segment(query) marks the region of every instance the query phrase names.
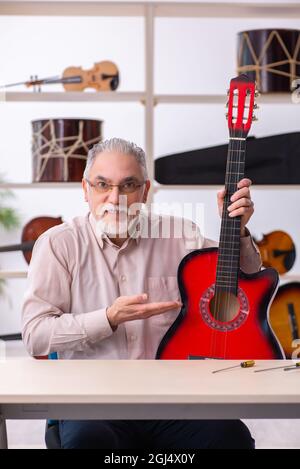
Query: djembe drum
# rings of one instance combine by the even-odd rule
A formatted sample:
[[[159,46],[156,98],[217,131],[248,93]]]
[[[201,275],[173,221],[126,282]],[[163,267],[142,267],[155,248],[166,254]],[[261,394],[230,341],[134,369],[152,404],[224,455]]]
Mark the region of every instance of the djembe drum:
[[[255,79],[258,90],[262,93],[283,92],[290,92],[295,86],[292,82],[300,77],[300,30],[274,29],[262,29],[258,30],[245,31],[238,33],[238,50],[237,69],[238,73],[246,73],[250,78]]]
[[[47,119],[35,120],[31,122],[33,135],[32,142],[33,174],[33,182],[74,182],[81,181],[85,167],[88,151],[93,145],[101,140],[101,131],[102,121],[89,119],[62,118],[60,119]]]

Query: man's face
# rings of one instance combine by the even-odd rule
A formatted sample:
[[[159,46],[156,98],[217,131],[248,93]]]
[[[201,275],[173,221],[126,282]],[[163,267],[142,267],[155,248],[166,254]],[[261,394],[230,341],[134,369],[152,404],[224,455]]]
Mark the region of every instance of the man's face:
[[[144,178],[142,168],[133,155],[122,154],[111,152],[103,152],[97,156],[90,170],[88,178],[89,182],[93,185],[97,184],[98,187],[91,187],[86,180],[82,181],[83,188],[86,200],[92,213],[104,232],[112,236],[125,236],[124,229],[137,214],[135,209],[133,215],[128,216],[127,211],[130,206],[134,207],[138,204],[145,203],[150,185],[149,180],[144,183]],[[106,187],[107,184],[118,185],[126,184],[125,188],[133,184],[143,184],[133,192],[129,193],[122,193],[119,187],[113,187],[106,192],[100,192],[99,187]]]

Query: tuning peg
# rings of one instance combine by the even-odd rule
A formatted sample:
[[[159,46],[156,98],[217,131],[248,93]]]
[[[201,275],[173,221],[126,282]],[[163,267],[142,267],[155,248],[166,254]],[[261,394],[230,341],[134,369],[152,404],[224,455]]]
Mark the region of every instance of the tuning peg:
[[[227,120],[228,118],[228,113],[225,114],[226,118]]]
[[[230,89],[227,89],[227,96],[231,95],[230,94]]]
[[[259,91],[257,90],[255,90],[255,97],[259,97],[260,95]]]
[[[254,104],[253,107],[253,109],[259,109],[259,106],[256,104]],[[246,105],[245,106],[244,105],[245,109],[249,109],[251,107]]]
[[[254,114],[252,117],[252,121],[258,121],[258,119]]]

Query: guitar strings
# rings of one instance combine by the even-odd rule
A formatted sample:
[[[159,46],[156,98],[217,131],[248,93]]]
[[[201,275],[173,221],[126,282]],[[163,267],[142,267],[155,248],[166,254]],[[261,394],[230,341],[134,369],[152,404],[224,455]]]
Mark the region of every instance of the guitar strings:
[[[241,235],[237,231],[240,226],[240,221],[241,217],[234,217],[229,221],[228,207],[230,203],[231,192],[238,190],[237,184],[239,181],[240,175],[240,171],[232,171],[232,170],[236,164],[237,170],[241,170],[242,150],[242,140],[239,140],[237,145],[235,144],[235,140],[230,140],[229,159],[229,170],[227,184],[227,196],[225,200],[224,209],[225,213],[224,234],[223,240],[225,249],[231,248],[229,266],[227,266],[228,262],[225,260],[220,259],[220,266],[224,267],[223,271],[225,287],[223,306],[221,314],[219,316],[224,322],[228,322],[228,315],[227,315],[229,308],[231,295],[230,291],[226,291],[226,279],[228,279],[229,290],[235,283],[238,289],[236,277],[238,273],[237,269],[238,265],[235,257],[239,255],[240,251],[237,253],[233,250],[236,243],[236,235]],[[223,358],[226,357],[227,346],[228,330],[226,329],[224,333],[225,335],[223,346]],[[238,139],[242,138],[242,127],[238,133]],[[238,159],[234,158],[236,151],[238,154]],[[218,302],[220,309],[221,303],[221,299]],[[233,96],[239,96],[240,90],[238,94]],[[218,296],[222,299],[222,294]],[[234,191],[232,190],[232,186],[234,187]],[[233,100],[233,105],[235,104]]]
[[[233,250],[231,257],[231,262],[229,276],[230,274],[230,283],[233,282],[236,287],[236,295],[238,292],[238,282],[237,275],[238,273],[237,268],[239,260],[240,255],[240,234],[241,216],[233,217],[233,221],[231,224],[231,246]],[[235,191],[238,190],[238,184],[240,177],[241,164],[242,152],[242,140],[238,140],[238,158],[237,171],[234,171],[234,176],[232,179],[234,182],[234,187]],[[234,247],[236,246],[235,237],[238,236],[239,241],[238,245],[239,247],[239,251],[235,254]],[[230,292],[227,292],[227,310],[228,312],[230,302],[231,294]],[[224,356],[226,353],[226,349],[228,333],[228,329],[226,329],[225,335],[225,339]],[[242,127],[238,138],[242,138]],[[242,119],[242,126],[243,124],[243,117]],[[232,271],[234,267],[234,272]],[[235,257],[236,254],[237,260]]]
[[[233,281],[236,292],[234,292],[237,296],[238,302],[238,275],[239,271],[238,269],[240,262],[240,235],[241,219],[241,215],[237,216],[239,217],[234,217],[230,227],[230,243],[232,251],[230,261],[230,267],[229,274],[230,282]],[[232,159],[231,169],[235,163],[237,167],[237,171],[233,171],[234,175],[231,179],[235,190],[239,190],[237,186],[242,173],[244,177],[245,152],[245,148],[242,150],[242,146],[246,144],[241,140],[243,133],[243,128],[241,125],[240,132],[238,135],[238,149],[234,148],[235,144],[233,143],[232,147],[232,151],[233,155],[236,150],[238,151],[238,159],[236,160]],[[231,296],[230,291],[226,293],[227,302],[226,300],[226,311],[228,311]],[[227,328],[225,333],[224,354],[225,359],[228,334],[228,330]],[[233,251],[235,244],[235,236],[239,238],[238,248],[238,252]],[[242,121],[242,125],[243,125],[244,114],[243,112]],[[246,95],[247,90],[243,91]],[[244,105],[246,101],[246,96],[245,97]],[[248,113],[247,120],[249,117]],[[239,305],[238,314],[240,307]],[[230,200],[227,202],[230,203]]]
[[[228,189],[228,181],[225,176],[225,192],[223,206],[222,214],[221,227],[220,240],[218,253],[216,278],[215,289],[214,314],[214,319],[220,323],[221,317],[220,311],[221,305],[221,300],[222,296],[219,290],[218,283],[223,280],[221,279],[222,271],[222,260],[220,256],[220,247],[224,247],[224,238],[226,238],[227,220],[227,201],[228,197],[227,193]],[[231,157],[232,153],[232,147],[233,141],[229,140],[228,157],[226,165],[226,175],[228,180],[228,174],[230,174],[232,165]],[[214,328],[212,333],[211,352],[211,356],[216,355],[217,346],[217,340],[218,334]],[[234,90],[232,89],[230,90],[232,101],[232,105],[234,105]]]
[[[229,245],[232,250],[230,258],[230,266],[228,270],[226,266],[227,262],[225,263],[224,272],[224,278],[229,280],[229,291],[233,276],[233,272],[234,254],[233,247],[235,246],[235,242],[236,222],[237,218],[235,216],[229,223],[229,218],[228,207],[230,204],[231,191],[231,184],[236,191],[238,179],[237,175],[238,171],[232,171],[233,166],[236,162],[234,156],[237,149],[238,151],[238,162],[237,166],[240,167],[241,144],[241,140],[238,141],[238,149],[233,148],[235,147],[235,141],[230,140],[230,168],[228,186],[229,193],[227,199],[227,203],[225,208],[226,212],[226,220],[229,227],[229,231],[227,225],[225,228],[225,244],[226,242],[229,249]],[[230,301],[230,292],[226,290],[227,285],[225,281],[225,301],[224,309],[225,313],[228,312]],[[228,331],[226,327],[223,349],[223,358],[226,359],[226,352]],[[223,315],[224,322],[228,322],[228,316]],[[229,244],[228,241],[228,235],[229,237]]]
[[[225,288],[226,287],[226,277],[229,277],[229,283],[236,287],[236,294],[238,294],[238,270],[239,262],[235,262],[240,259],[240,239],[238,254],[233,251],[235,243],[235,235],[240,236],[241,216],[235,217],[229,222],[228,206],[230,205],[231,189],[232,184],[236,191],[240,176],[240,171],[231,171],[235,164],[238,170],[242,169],[242,174],[244,175],[244,167],[242,168],[242,164],[244,165],[245,161],[244,154],[242,157],[243,145],[243,141],[241,140],[243,133],[243,128],[241,127],[237,134],[239,139],[237,145],[238,148],[235,148],[235,140],[230,140],[229,145],[228,158],[226,171],[227,181],[225,177],[225,191],[221,228],[220,242],[225,250],[227,242],[228,246],[227,249],[231,248],[231,253],[229,262],[218,256],[217,266],[220,267],[218,273],[224,274],[218,279],[222,282],[222,277],[224,277]],[[217,289],[217,285],[215,285],[215,298],[214,307],[215,319],[218,321],[228,322],[228,318],[224,312],[228,312],[231,296],[230,291],[225,290],[223,304],[224,310],[221,311],[222,295],[222,290]],[[211,356],[215,356],[217,336],[217,333],[213,330],[211,342]],[[225,335],[223,350],[223,355],[225,359],[227,346],[228,330],[226,329],[224,333]],[[234,97],[239,98],[240,90],[236,95],[232,89],[232,100],[234,106]],[[236,151],[239,157],[234,161],[234,155]],[[242,117],[242,123],[243,125],[244,114]],[[229,263],[228,269],[225,265]],[[247,119],[250,117],[248,113]],[[245,94],[248,93],[246,89]],[[240,308],[239,306],[238,313]]]
[[[230,261],[231,261],[229,276],[230,276],[230,283],[233,282],[236,287],[236,295],[238,292],[238,277],[237,279],[238,272],[237,268],[238,266],[240,255],[240,234],[241,216],[237,216],[239,217],[234,217],[231,223],[231,246],[233,250]],[[232,179],[234,182],[234,187],[235,191],[239,189],[237,187],[240,177],[241,164],[242,152],[242,140],[238,140],[238,159],[237,170],[234,175]],[[225,336],[224,355],[225,359],[228,334],[228,329],[226,329]],[[239,238],[239,244],[238,242],[239,249],[237,253],[235,253],[234,248],[236,245],[235,238],[237,235]],[[231,293],[227,291],[227,312],[229,309],[230,300],[231,296]],[[243,130],[241,129],[239,136],[241,138]],[[232,166],[235,164],[232,162]],[[234,267],[234,273],[232,272]],[[227,214],[227,215],[229,219],[229,215]],[[236,254],[237,260],[235,257]],[[243,125],[243,119],[242,122]]]
[[[228,177],[227,184],[227,193],[225,209],[225,222],[224,245],[224,249],[227,250],[230,246],[231,250],[234,243],[234,239],[233,236],[235,232],[235,219],[229,220],[228,206],[230,205],[231,189],[232,184],[236,189],[236,184],[234,172],[232,170],[234,163],[235,149],[235,141],[230,140],[230,160]],[[221,263],[223,268],[224,281],[225,285],[225,290],[224,294],[225,300],[223,303],[224,312],[222,309],[222,318],[224,322],[228,322],[228,318],[226,314],[228,311],[230,299],[229,291],[226,291],[227,287],[226,283],[229,279],[229,283],[231,283],[232,273],[232,268],[233,258],[234,252],[232,251],[229,259],[230,261],[230,266],[226,260],[227,256],[224,253],[225,259],[221,259]],[[228,333],[226,328],[224,333],[223,354],[223,358],[227,357],[226,356],[227,336]],[[234,100],[235,95],[233,91],[233,106],[235,105]],[[241,143],[238,141],[238,145]]]
[[[227,311],[228,313],[231,295],[230,291],[231,287],[231,283],[236,285],[237,289],[236,294],[238,291],[238,279],[236,278],[238,271],[237,272],[238,263],[235,257],[240,258],[240,250],[235,254],[234,248],[236,244],[235,239],[236,235],[240,236],[240,224],[241,216],[237,217],[233,217],[230,223],[229,232],[229,236],[230,246],[232,250],[230,258],[230,267],[229,272],[226,271],[225,276],[228,272],[229,281],[229,291],[225,293],[226,301],[225,300],[226,307],[225,311]],[[241,162],[242,156],[242,140],[238,140],[237,149],[235,147],[235,141],[233,141],[231,155],[231,170],[234,166],[235,163],[237,167],[237,171],[233,171],[233,178],[230,170],[230,184],[233,184],[234,191],[230,189],[228,199],[228,207],[230,203],[231,192],[235,192],[238,188],[237,185],[239,181],[240,177]],[[227,327],[225,332],[224,349],[224,358],[226,358],[228,331]],[[243,130],[242,127],[239,133],[238,131],[238,138],[242,137]],[[234,157],[236,150],[238,151],[238,159],[235,159]],[[230,218],[226,207],[228,220]],[[226,322],[228,322],[228,317],[226,317]],[[240,247],[240,238],[238,246]],[[242,118],[242,126],[243,124],[243,116]],[[239,93],[238,95],[238,101],[239,99]]]
[[[222,297],[218,284],[221,280],[222,283],[222,260],[220,254],[222,247],[225,247],[223,243],[226,237],[227,221],[227,216],[226,212],[227,208],[227,202],[228,194],[227,196],[228,186],[228,176],[231,171],[231,162],[232,146],[231,148],[232,141],[229,139],[228,156],[226,166],[225,189],[224,199],[223,206],[222,214],[221,227],[220,240],[218,253],[216,279],[215,290],[214,313],[214,317],[219,323],[222,318],[220,310]],[[218,334],[214,328],[212,335],[213,345],[212,356],[216,355]],[[232,89],[230,90],[232,101],[234,100],[234,92]]]

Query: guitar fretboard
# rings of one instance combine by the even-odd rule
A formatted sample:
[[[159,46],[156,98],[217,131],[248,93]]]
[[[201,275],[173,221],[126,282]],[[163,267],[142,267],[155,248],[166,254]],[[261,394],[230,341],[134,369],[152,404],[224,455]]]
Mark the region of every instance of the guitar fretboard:
[[[216,281],[216,289],[228,291],[237,294],[238,278],[238,274],[240,259],[240,237],[241,217],[230,217],[227,208],[233,202],[229,199],[237,189],[237,183],[244,177],[245,157],[245,139],[241,140],[229,140],[225,182],[226,193],[224,201],[219,244],[218,259]]]

